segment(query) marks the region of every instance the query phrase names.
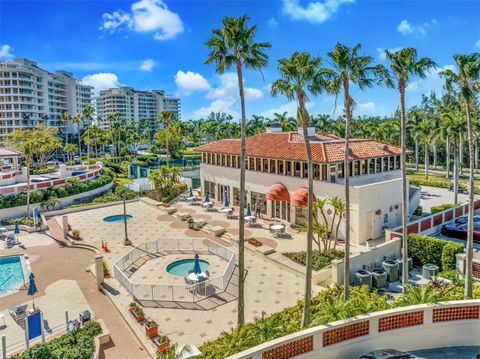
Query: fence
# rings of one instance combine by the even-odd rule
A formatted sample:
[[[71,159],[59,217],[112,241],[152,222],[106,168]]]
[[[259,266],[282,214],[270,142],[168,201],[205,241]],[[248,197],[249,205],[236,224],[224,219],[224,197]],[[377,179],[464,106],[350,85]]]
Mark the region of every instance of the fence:
[[[225,291],[236,266],[235,257],[235,252],[211,241],[207,241],[206,245],[197,239],[161,239],[154,242],[146,243],[138,246],[133,249],[114,263],[114,276],[133,298],[142,301],[162,301],[185,302],[196,302],[205,298],[219,293]],[[178,284],[150,283],[134,283],[125,273],[126,268],[127,269],[139,259],[146,256],[151,256],[158,257],[162,252],[175,253],[196,253],[213,254],[228,262],[226,268],[221,275],[196,284],[190,284],[186,283]]]

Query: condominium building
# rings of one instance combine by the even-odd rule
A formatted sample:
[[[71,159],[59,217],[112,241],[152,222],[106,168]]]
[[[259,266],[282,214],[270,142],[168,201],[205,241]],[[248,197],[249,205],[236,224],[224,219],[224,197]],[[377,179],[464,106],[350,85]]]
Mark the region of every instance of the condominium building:
[[[333,135],[316,133],[314,128],[308,128],[313,160],[314,198],[321,199],[337,197],[345,198],[344,181],[347,170],[350,180],[351,221],[350,232],[353,242],[361,244],[368,240],[381,237],[385,228],[398,226],[401,222],[401,206],[402,198],[401,185],[400,156],[401,151],[399,147],[375,140],[359,139],[352,139],[350,145],[350,159],[348,170],[344,167],[345,141]],[[308,180],[308,173],[303,132],[301,128],[296,132],[283,132],[280,126],[270,125],[265,133],[255,135],[246,139],[246,198],[253,211],[257,210],[265,216],[296,225],[301,225],[307,216]],[[224,139],[200,146],[195,149],[203,155],[200,171],[202,193],[208,192],[210,198],[223,203],[226,194],[233,205],[240,205],[240,139]],[[419,188],[410,190],[409,212],[412,213],[419,204]],[[330,228],[335,211],[328,205],[324,210]],[[340,227],[340,237],[344,237],[345,227],[343,220]],[[317,218],[324,218],[318,211]]]
[[[39,67],[36,62],[23,58],[19,58],[12,61],[0,62],[0,140],[17,128],[31,128],[42,122],[47,127],[53,126],[58,127],[60,132],[75,133],[76,127],[69,123],[65,124],[61,120],[61,116],[66,110],[71,116],[80,112],[87,106],[92,105],[93,93],[93,87],[85,85],[75,78],[71,72],[59,70],[52,73]]]
[[[154,126],[156,120],[162,111],[170,111],[180,118],[180,99],[171,97],[166,95],[165,91],[161,90],[152,90],[144,91],[135,89],[131,87],[120,87],[101,91],[96,99],[97,120],[101,128],[109,127],[109,123],[107,117],[111,114],[119,113],[121,117],[126,119],[131,122],[137,122],[143,119],[150,121]]]

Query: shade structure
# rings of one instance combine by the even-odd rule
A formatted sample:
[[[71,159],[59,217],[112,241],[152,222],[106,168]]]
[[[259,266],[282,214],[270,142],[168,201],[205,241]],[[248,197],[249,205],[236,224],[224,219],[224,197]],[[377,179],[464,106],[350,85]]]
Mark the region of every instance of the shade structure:
[[[296,190],[292,193],[291,199],[290,201],[293,206],[299,208],[304,208],[308,206],[308,189],[303,187]],[[313,197],[313,201],[317,200],[316,199],[314,195]]]
[[[227,208],[229,207],[229,200],[227,192],[225,192],[224,201],[224,207]]]
[[[204,203],[210,202],[209,201],[209,194],[208,190],[205,194]]]
[[[251,206],[249,202],[247,205],[247,211],[246,215],[249,216],[253,215],[252,214],[251,210]]]
[[[287,189],[284,185],[280,183],[278,183],[271,185],[267,190],[266,194],[266,198],[269,200],[276,201],[289,201],[290,199],[289,191]]]
[[[199,255],[197,254],[195,254],[194,261],[194,265],[193,272],[196,274],[200,274],[201,272],[200,264],[199,259]]]
[[[33,308],[35,308],[33,296],[38,292],[35,281],[35,277],[33,273],[34,272],[30,273],[29,280],[28,290],[27,294],[30,296],[32,296],[33,304]]]
[[[20,230],[18,222],[15,222],[14,233],[15,234],[20,234]]]
[[[189,189],[189,197],[193,197],[193,191],[191,186]]]

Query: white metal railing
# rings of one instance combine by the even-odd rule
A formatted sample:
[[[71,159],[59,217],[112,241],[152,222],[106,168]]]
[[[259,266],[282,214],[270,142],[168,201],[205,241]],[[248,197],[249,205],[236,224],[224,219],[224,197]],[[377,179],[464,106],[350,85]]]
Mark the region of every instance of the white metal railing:
[[[225,291],[236,266],[235,256],[235,252],[214,242],[207,240],[206,246],[202,240],[194,239],[172,239],[164,238],[156,241],[138,245],[114,263],[114,276],[133,298],[140,300],[165,301],[195,302],[218,293]],[[136,283],[130,280],[124,272],[127,268],[136,262],[139,258],[151,255],[158,256],[165,251],[171,253],[209,253],[215,255],[228,262],[226,267],[222,274],[199,283],[193,284],[182,283],[178,284],[150,283]]]

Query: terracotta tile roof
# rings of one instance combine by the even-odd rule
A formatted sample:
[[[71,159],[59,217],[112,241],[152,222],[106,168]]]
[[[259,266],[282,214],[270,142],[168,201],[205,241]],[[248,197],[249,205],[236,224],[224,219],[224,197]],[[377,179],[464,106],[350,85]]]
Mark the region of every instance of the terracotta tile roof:
[[[3,147],[0,147],[0,156],[19,156],[20,154],[20,153],[14,150]]]
[[[276,133],[262,133],[246,138],[246,146],[247,156],[280,159],[306,161],[306,156],[304,144],[302,136],[296,132],[280,132]],[[314,162],[338,162],[343,160],[344,156],[344,140],[331,134],[320,134],[310,137],[312,150],[312,157]],[[350,144],[351,154],[350,159],[357,159],[379,157],[400,154],[401,151],[399,147],[386,144],[377,140],[361,139],[351,139]],[[195,151],[236,155],[240,154],[240,139],[224,139],[197,147]]]

